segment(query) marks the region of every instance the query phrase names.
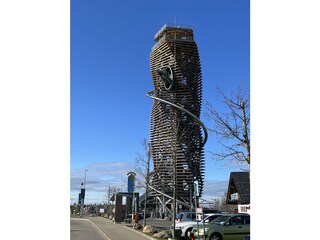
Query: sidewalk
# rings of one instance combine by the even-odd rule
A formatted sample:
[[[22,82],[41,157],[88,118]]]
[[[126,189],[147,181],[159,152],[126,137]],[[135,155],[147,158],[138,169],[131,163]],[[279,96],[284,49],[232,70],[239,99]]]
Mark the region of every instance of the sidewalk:
[[[153,238],[133,229],[132,230],[132,225],[127,223],[118,223],[116,224],[112,222],[114,221],[101,217],[94,217],[84,216],[83,218],[87,219],[92,222],[92,224],[104,234],[107,239],[112,240],[129,240],[127,239],[134,240],[153,240],[156,238]]]

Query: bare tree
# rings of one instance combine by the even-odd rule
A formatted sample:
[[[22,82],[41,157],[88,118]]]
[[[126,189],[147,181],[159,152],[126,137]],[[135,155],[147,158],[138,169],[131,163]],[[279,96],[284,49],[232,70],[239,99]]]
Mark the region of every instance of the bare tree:
[[[146,226],[146,216],[147,204],[148,186],[150,183],[150,164],[151,156],[150,147],[148,142],[145,138],[142,143],[142,144],[144,148],[144,154],[137,153],[136,162],[137,163],[135,169],[136,173],[138,173],[138,177],[136,178],[137,186],[138,188],[145,187],[145,195],[144,212],[143,227]]]
[[[244,84],[242,82],[236,92],[231,92],[230,97],[226,96],[218,86],[217,91],[220,97],[222,97],[222,102],[226,107],[226,112],[222,113],[218,112],[211,104],[207,102],[206,107],[207,111],[205,115],[207,119],[214,121],[214,128],[208,130],[217,134],[219,142],[223,147],[224,150],[220,152],[210,152],[215,160],[228,160],[230,161],[235,160],[239,162],[247,162],[250,173],[250,97]]]
[[[111,199],[113,195],[118,194],[116,193],[121,192],[121,189],[119,188],[114,187],[116,186],[110,186],[109,184],[106,195],[107,201],[107,205],[110,205],[110,199]]]
[[[116,186],[110,186],[110,184],[107,188],[105,196],[106,196],[106,200],[107,200],[105,204],[105,210],[108,215],[112,214],[112,209],[114,204],[112,203],[111,198],[119,192],[121,192],[121,188],[117,188]]]

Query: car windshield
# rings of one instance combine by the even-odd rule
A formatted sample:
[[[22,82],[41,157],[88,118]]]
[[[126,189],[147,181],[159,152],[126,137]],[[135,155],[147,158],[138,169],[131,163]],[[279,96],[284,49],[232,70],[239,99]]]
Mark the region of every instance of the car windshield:
[[[176,216],[176,220],[178,220],[182,218],[184,216],[182,215],[184,214],[180,213]]]
[[[221,216],[222,215],[210,215],[212,216],[208,216],[201,222],[205,222],[206,223],[214,221],[215,219]]]
[[[225,223],[230,217],[228,216],[221,216],[217,218],[211,222],[212,224],[221,225]]]

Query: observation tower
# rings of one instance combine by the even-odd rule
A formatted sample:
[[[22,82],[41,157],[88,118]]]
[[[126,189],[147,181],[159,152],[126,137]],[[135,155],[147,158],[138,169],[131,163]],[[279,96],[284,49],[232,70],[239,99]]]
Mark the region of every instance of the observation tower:
[[[154,90],[147,93],[147,96],[153,99],[153,103],[150,124],[150,145],[154,168],[152,173],[150,186],[161,195],[172,196],[175,191],[177,201],[188,206],[192,206],[194,189],[194,181],[198,180],[199,197],[201,197],[203,190],[204,172],[205,168],[204,155],[204,146],[207,140],[207,131],[204,125],[200,120],[201,107],[202,101],[202,79],[200,59],[196,42],[194,40],[193,30],[189,27],[179,26],[170,26],[166,24],[154,35],[155,44],[152,48],[150,56],[150,65],[152,78],[154,86]]]

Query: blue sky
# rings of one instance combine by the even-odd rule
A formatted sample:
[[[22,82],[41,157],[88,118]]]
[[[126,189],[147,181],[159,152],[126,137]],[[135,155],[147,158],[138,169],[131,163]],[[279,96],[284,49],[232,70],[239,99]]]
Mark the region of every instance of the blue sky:
[[[137,153],[143,153],[142,141],[149,138],[149,128],[152,100],[145,96],[147,92],[153,90],[153,85],[150,72],[150,54],[154,41],[153,36],[165,23],[192,26],[198,47],[202,66],[203,88],[203,100],[202,115],[205,113],[205,102],[207,101],[223,112],[223,106],[218,105],[215,86],[220,86],[227,94],[236,89],[240,81],[245,82],[249,89],[250,77],[250,10],[249,1],[237,1],[233,0],[221,1],[152,1],[148,0],[138,1],[105,1],[101,0],[85,1],[71,0],[71,135],[71,186],[70,203],[75,202],[79,193],[80,185],[84,180],[85,169],[89,169],[86,173],[86,203],[94,202],[100,203],[106,200],[106,190],[108,186],[117,186],[126,192],[126,172],[133,171]],[[208,152],[217,149],[217,142],[214,135],[210,134],[206,147],[206,169],[204,195],[212,197],[222,196],[226,189],[230,171],[239,171],[241,167],[223,163],[215,163]],[[212,127],[212,122],[207,122],[201,115],[201,119],[208,127]]]

